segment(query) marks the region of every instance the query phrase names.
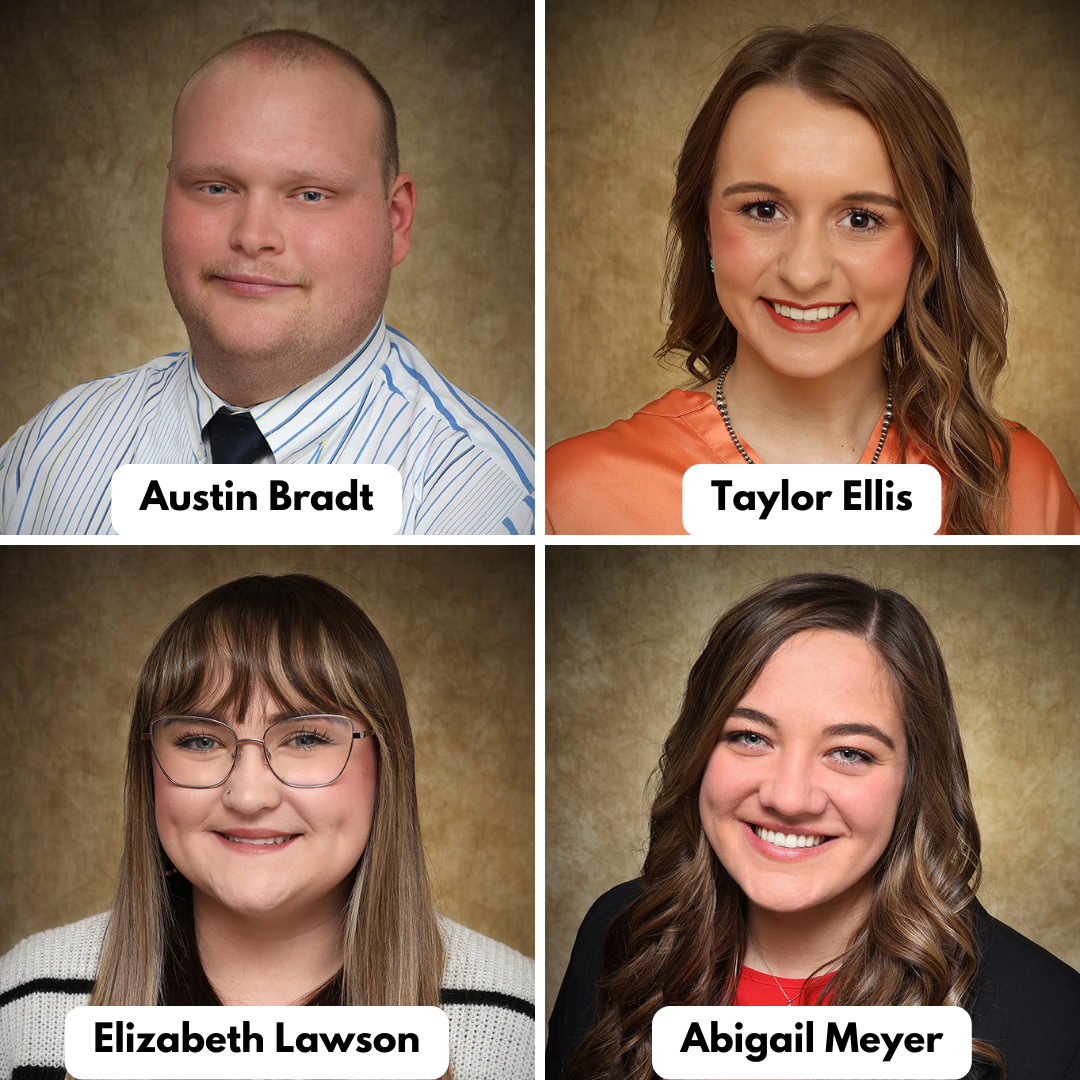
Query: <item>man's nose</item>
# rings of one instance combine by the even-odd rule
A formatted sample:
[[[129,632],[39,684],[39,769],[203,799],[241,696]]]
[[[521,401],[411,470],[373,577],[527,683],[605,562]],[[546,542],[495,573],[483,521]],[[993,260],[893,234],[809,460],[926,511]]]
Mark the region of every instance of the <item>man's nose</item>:
[[[281,252],[284,246],[284,237],[278,217],[279,211],[276,198],[268,193],[248,192],[239,200],[230,236],[230,247],[251,257]]]
[[[780,274],[798,293],[805,294],[829,282],[832,273],[833,259],[829,238],[820,224],[805,222],[796,225],[789,231],[779,265]]]
[[[223,797],[227,805],[242,813],[252,814],[262,809],[275,806],[280,802],[282,785],[268,765],[261,742],[253,740],[244,740],[237,743],[237,757],[233,770],[223,786],[224,792]]]

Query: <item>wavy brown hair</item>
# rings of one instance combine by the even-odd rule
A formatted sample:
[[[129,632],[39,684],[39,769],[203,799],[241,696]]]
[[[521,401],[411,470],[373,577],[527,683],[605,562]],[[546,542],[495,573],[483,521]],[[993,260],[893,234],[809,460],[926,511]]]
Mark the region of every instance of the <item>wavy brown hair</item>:
[[[374,625],[352,600],[327,582],[305,575],[245,577],[215,589],[193,603],[168,626],[154,646],[140,673],[128,739],[122,854],[114,902],[90,1005],[153,1005],[171,1003],[216,1003],[197,956],[190,910],[190,886],[165,875],[169,865],[155,828],[153,776],[149,744],[141,738],[155,717],[166,714],[242,715],[254,694],[265,693],[282,709],[343,714],[362,721],[373,730],[380,758],[371,836],[354,876],[342,923],[340,975],[313,992],[308,1004],[377,1005],[440,1005],[443,948],[430,896],[416,801],[413,743],[402,682],[391,652]]]
[[[651,1017],[663,1005],[732,1005],[747,940],[745,897],[706,839],[699,813],[699,790],[704,770],[728,716],[780,645],[801,631],[825,629],[853,634],[873,647],[889,670],[907,738],[906,777],[891,838],[874,871],[869,913],[820,991],[834,1005],[969,1005],[979,961],[974,921],[975,897],[981,870],[979,833],[972,807],[965,759],[945,665],[930,628],[914,605],[898,593],[837,574],[803,574],[774,581],[733,606],[716,624],[689,677],[681,711],[665,742],[659,765],[640,895],[612,921],[605,942],[595,1021],[573,1056],[564,1076],[578,1080],[651,1078]],[[990,1045],[975,1040],[972,1051],[1005,1071],[1000,1054]]]
[[[886,339],[883,358],[891,380],[903,459],[908,439],[917,442],[945,474],[944,530],[951,533],[1006,532],[1008,525],[1007,487],[1011,446],[1008,428],[992,403],[994,386],[1006,363],[1007,303],[975,221],[970,164],[959,128],[940,91],[887,39],[862,29],[830,23],[799,29],[774,25],[756,31],[730,60],[690,127],[676,166],[676,185],[671,208],[665,283],[670,325],[657,357],[685,351],[685,367],[702,383],[716,377],[736,356],[737,332],[720,306],[709,269],[708,211],[718,146],[734,105],[752,87],[784,85],[824,102],[856,108],[873,122],[883,141],[903,209],[919,239],[902,314]]]

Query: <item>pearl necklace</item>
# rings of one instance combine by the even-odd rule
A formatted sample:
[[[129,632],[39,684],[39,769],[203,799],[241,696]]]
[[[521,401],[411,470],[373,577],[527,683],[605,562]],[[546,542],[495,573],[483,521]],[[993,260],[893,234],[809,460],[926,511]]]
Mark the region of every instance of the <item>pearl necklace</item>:
[[[723,395],[723,389],[724,381],[734,362],[733,360],[723,370],[718,378],[715,395],[715,404],[722,417],[728,432],[735,446],[748,464],[754,464],[753,460],[742,445],[735,431],[728,415],[727,404]],[[883,448],[893,415],[892,403],[891,379],[888,384],[887,400],[881,433],[871,464],[877,464]]]

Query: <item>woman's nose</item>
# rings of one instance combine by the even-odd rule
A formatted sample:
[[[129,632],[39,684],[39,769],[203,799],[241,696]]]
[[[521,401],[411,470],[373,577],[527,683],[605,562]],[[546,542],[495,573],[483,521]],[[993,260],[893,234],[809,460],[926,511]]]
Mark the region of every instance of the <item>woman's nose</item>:
[[[816,223],[804,222],[797,225],[787,233],[785,248],[780,256],[779,273],[798,293],[807,294],[828,283],[832,274],[833,261],[827,236]]]
[[[228,806],[242,813],[251,814],[265,808],[275,806],[280,802],[282,785],[268,765],[261,742],[256,740],[240,740],[237,745],[237,755],[234,767],[224,785],[223,799]]]
[[[822,814],[827,807],[828,797],[818,781],[811,762],[800,754],[781,755],[776,761],[770,773],[763,781],[759,790],[759,798],[763,806],[771,808],[779,814],[790,818]]]

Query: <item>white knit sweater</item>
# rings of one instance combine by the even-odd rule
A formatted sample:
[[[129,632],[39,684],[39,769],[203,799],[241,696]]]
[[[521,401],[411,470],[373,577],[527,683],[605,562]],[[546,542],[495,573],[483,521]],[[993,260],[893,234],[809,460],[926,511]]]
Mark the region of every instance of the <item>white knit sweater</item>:
[[[446,951],[443,985],[443,1007],[449,1018],[451,1063],[455,1080],[531,1080],[534,1074],[534,963],[509,947],[474,932],[446,917],[438,916]],[[88,1001],[109,916],[105,913],[24,939],[0,960],[0,1079],[5,1080],[49,1080],[63,1077],[64,1020],[68,1011]]]

